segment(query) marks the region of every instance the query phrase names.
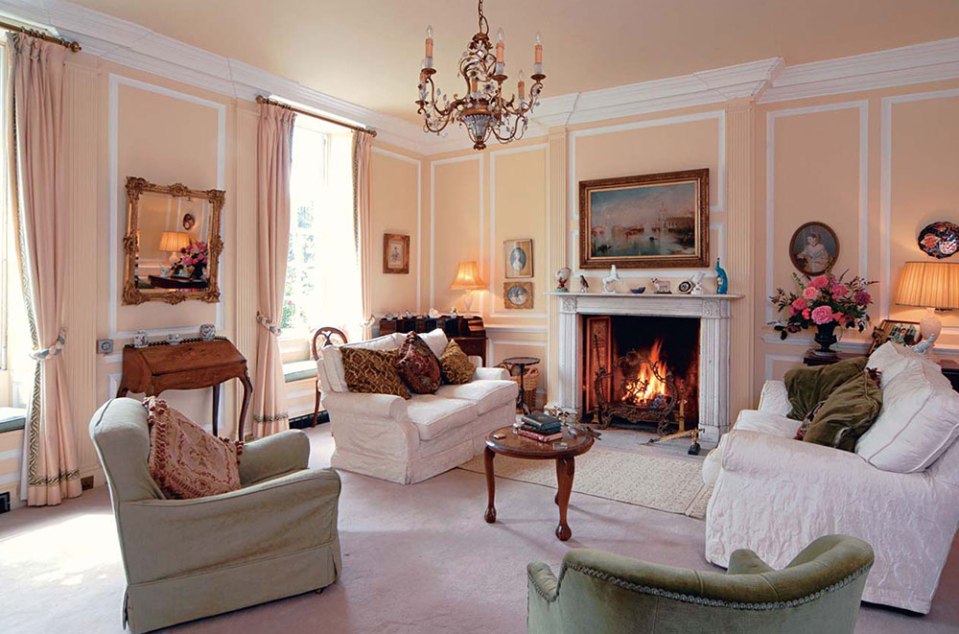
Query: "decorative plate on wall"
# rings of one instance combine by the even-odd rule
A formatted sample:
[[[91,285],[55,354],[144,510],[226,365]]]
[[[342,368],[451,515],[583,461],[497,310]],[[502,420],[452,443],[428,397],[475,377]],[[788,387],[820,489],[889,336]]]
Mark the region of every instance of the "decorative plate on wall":
[[[959,225],[946,221],[940,221],[928,225],[922,229],[918,237],[918,244],[921,250],[931,257],[939,259],[951,257],[959,250]]]

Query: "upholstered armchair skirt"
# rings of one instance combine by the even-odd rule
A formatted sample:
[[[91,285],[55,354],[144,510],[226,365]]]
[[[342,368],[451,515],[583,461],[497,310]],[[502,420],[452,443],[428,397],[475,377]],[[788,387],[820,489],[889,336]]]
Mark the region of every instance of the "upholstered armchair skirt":
[[[871,546],[855,538],[835,535],[819,538],[799,554],[784,570],[773,570],[749,550],[734,552],[727,572],[702,572],[652,564],[596,550],[571,550],[566,556],[558,579],[546,563],[531,563],[528,568],[528,632],[538,634],[566,634],[647,632],[656,634],[693,632],[792,633],[840,634],[854,632],[862,593],[873,558]]]
[[[125,621],[134,632],[144,632],[322,588],[336,581],[341,564],[337,527],[337,508],[341,481],[335,471],[308,469],[309,441],[301,431],[287,431],[246,445],[240,462],[241,489],[225,494],[186,500],[166,500],[147,470],[150,442],[145,409],[133,399],[114,399],[100,408],[91,421],[90,432],[104,468],[114,509],[127,582],[123,611]]]

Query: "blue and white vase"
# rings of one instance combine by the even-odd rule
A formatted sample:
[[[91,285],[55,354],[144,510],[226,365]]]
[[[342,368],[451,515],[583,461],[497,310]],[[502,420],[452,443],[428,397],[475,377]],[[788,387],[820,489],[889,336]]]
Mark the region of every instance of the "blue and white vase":
[[[721,267],[719,258],[717,258],[715,269],[717,274],[717,294],[722,295],[727,295],[729,288],[729,283],[728,276],[725,270]]]

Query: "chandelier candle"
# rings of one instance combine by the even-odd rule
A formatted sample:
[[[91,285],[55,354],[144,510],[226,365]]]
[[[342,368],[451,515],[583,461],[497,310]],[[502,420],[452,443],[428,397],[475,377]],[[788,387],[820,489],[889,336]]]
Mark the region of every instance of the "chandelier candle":
[[[505,72],[505,46],[503,30],[498,30],[496,44],[490,42],[489,25],[483,11],[483,0],[478,0],[478,29],[460,59],[458,75],[465,82],[466,92],[464,96],[445,94],[434,85],[433,46],[432,29],[428,27],[425,45],[425,54],[418,87],[417,113],[424,117],[424,132],[442,134],[451,122],[464,126],[475,150],[482,150],[491,136],[504,144],[522,138],[528,126],[528,115],[536,106],[543,87],[542,56],[541,37],[537,34],[534,50],[534,70],[528,96],[525,78],[521,70],[517,87],[518,95],[504,95],[503,84],[508,78]]]

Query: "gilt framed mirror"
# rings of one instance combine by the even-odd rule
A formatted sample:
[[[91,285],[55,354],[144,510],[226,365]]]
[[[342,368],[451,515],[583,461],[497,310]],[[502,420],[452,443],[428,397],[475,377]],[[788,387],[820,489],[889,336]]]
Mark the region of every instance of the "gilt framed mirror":
[[[128,177],[126,182],[127,204],[127,229],[123,244],[126,258],[122,304],[138,304],[148,301],[161,301],[172,304],[193,300],[214,303],[219,302],[218,263],[223,245],[220,235],[220,220],[226,192],[219,190],[193,190],[180,183],[166,186],[152,183],[140,177]]]

